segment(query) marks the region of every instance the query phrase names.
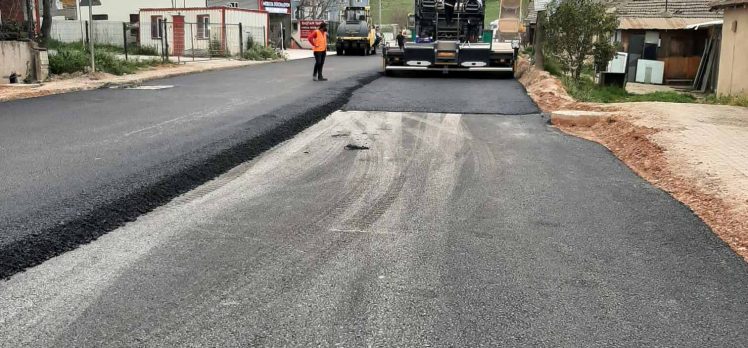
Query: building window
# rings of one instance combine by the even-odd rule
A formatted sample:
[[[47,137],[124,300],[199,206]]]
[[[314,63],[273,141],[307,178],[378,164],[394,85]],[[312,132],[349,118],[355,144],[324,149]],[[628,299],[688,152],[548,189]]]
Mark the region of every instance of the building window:
[[[209,15],[197,15],[197,39],[210,39],[210,19]]]
[[[108,15],[106,14],[94,14],[93,16],[92,14],[92,19],[95,20],[108,20]]]
[[[163,17],[161,16],[151,16],[151,37],[155,39],[159,39],[162,38],[163,30]]]

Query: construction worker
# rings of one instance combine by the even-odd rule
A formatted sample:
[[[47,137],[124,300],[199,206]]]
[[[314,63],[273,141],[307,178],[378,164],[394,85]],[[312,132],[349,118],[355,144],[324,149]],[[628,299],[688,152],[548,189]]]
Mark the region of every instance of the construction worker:
[[[327,47],[327,24],[323,22],[319,25],[318,29],[313,31],[308,37],[308,41],[312,44],[314,53],[315,62],[313,74],[313,81],[327,81],[327,79],[323,77],[323,73],[322,73],[326,55]]]
[[[399,33],[398,34],[396,38],[397,44],[399,48],[399,49],[403,50],[404,49],[405,41],[405,36],[406,32],[405,30],[401,30],[403,31]]]
[[[375,40],[373,45],[376,52],[376,48],[379,47],[380,44],[382,39],[382,34],[380,30],[380,26],[377,25],[375,28]]]

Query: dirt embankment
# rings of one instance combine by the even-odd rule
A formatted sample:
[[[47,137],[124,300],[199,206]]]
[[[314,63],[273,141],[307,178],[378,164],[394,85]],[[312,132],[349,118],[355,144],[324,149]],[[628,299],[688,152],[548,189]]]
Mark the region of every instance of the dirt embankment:
[[[552,123],[564,132],[600,143],[606,147],[640,176],[667,192],[690,208],[723,240],[748,262],[748,192],[744,189],[748,181],[747,169],[748,149],[741,145],[748,136],[748,118],[735,117],[734,112],[744,112],[748,117],[748,110],[690,104],[671,105],[667,103],[627,103],[608,105],[577,102],[566,93],[560,81],[546,72],[535,70],[524,60],[520,65],[517,76],[530,95],[543,111],[552,114]],[[590,116],[565,117],[574,115],[574,111],[600,111]],[[690,110],[694,108],[709,108],[709,110]]]

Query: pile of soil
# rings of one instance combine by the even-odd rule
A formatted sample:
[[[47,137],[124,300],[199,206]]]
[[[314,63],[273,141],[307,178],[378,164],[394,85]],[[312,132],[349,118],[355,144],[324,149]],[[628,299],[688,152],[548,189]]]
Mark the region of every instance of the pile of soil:
[[[561,82],[545,71],[539,70],[534,68],[527,59],[522,58],[518,61],[515,75],[523,86],[524,85],[529,95],[544,112],[549,112],[562,109],[566,109],[577,103],[572,97],[568,95]]]

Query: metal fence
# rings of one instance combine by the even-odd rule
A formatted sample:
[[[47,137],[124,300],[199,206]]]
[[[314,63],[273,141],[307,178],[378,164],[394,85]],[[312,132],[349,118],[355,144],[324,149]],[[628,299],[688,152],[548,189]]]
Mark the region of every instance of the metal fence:
[[[166,60],[171,59],[177,61],[203,59],[224,58],[241,56],[250,45],[267,46],[267,28],[263,26],[255,27],[238,24],[212,24],[158,21],[154,22],[129,23],[112,21],[93,21],[93,34],[91,39],[89,21],[77,21],[55,20],[52,27],[51,38],[62,43],[87,43],[92,39],[95,46],[106,46],[121,49],[126,59],[137,59],[144,55],[159,56]]]
[[[126,38],[129,42],[132,39],[127,32],[128,23],[113,21],[94,21],[93,30],[93,41],[95,45],[109,45],[111,46],[124,47]],[[88,42],[90,34],[89,21],[83,21],[53,20],[52,29],[50,33],[51,39],[65,43],[84,42]]]

